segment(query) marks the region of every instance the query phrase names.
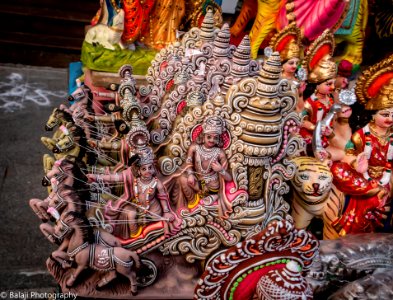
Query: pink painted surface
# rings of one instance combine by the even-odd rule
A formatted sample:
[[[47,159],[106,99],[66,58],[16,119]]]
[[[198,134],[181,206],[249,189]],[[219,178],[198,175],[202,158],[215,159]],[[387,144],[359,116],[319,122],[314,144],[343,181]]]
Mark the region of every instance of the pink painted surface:
[[[338,24],[347,4],[346,1],[340,0],[294,0],[295,7],[294,11],[296,23],[304,33],[304,35],[307,39],[312,40],[316,39],[326,28],[337,28]],[[284,28],[288,23],[286,16],[285,6],[283,6],[279,13],[278,22],[280,29]]]

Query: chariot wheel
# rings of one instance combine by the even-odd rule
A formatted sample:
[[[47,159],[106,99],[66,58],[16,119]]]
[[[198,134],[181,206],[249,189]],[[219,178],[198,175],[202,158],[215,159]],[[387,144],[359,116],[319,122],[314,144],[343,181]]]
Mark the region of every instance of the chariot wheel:
[[[119,70],[119,74],[121,78],[125,78],[127,75],[128,72],[130,77],[131,74],[132,76],[133,70],[133,69],[131,65],[123,65]]]
[[[154,283],[157,277],[157,268],[155,264],[150,260],[142,257],[141,262],[141,266],[139,270],[137,272],[137,276],[136,281],[137,279],[137,285],[140,287],[144,287],[149,286]]]

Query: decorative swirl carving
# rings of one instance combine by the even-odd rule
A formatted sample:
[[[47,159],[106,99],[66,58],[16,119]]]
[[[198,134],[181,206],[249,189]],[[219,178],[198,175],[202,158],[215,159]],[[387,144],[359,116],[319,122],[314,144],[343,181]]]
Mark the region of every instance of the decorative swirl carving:
[[[196,27],[195,27],[191,29],[186,33],[184,35],[181,42],[183,47],[186,48],[195,48],[196,46],[196,42],[199,41],[200,29]]]
[[[242,80],[239,84],[231,86],[227,92],[226,103],[232,106],[235,112],[241,112],[248,104],[251,97],[255,96],[257,88],[257,80],[253,78],[247,78]]]
[[[182,158],[174,157],[176,158],[164,157],[163,158],[159,160],[159,166],[162,173],[167,176],[173,174],[183,162],[181,159]]]

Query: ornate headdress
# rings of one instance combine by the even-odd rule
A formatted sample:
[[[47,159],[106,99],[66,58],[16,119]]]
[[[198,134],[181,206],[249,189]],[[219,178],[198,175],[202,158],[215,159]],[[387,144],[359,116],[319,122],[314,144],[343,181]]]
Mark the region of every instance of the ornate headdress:
[[[305,56],[303,64],[304,68],[307,70],[308,76],[308,81],[311,83],[321,83],[327,80],[331,79],[335,77],[337,72],[337,67],[335,63],[332,59],[333,54],[335,46],[335,43],[333,33],[327,28],[309,47]]]
[[[278,51],[280,53],[281,61],[286,61],[293,58],[300,58],[301,32],[299,28],[298,28],[294,22],[284,28],[279,32],[273,36],[270,42],[270,46],[274,51]]]
[[[136,165],[141,166],[148,164],[150,164],[154,163],[154,155],[152,149],[149,147],[147,147],[140,151],[138,151],[139,158]]]
[[[215,133],[221,135],[225,127],[225,122],[221,117],[217,116],[208,116],[204,121],[202,125],[203,131],[204,134],[209,133]]]
[[[135,126],[131,128],[126,137],[126,140],[129,146],[133,149],[141,149],[147,147],[148,144],[150,140],[150,136],[149,132],[145,126],[141,125],[142,126]]]
[[[365,105],[365,110],[379,110],[389,108],[393,108],[393,54],[387,58],[372,66],[363,72],[357,81],[356,94],[360,103]]]

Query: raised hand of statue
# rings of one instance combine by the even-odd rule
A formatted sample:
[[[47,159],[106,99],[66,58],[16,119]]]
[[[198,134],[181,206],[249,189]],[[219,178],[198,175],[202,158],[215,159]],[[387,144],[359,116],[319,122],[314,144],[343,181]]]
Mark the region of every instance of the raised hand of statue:
[[[362,174],[366,172],[368,168],[368,159],[366,154],[364,153],[366,152],[363,152],[359,154],[356,159],[356,163],[355,167],[356,171]]]
[[[217,161],[213,162],[211,164],[212,169],[216,172],[219,172],[223,170],[224,169],[222,165]]]

